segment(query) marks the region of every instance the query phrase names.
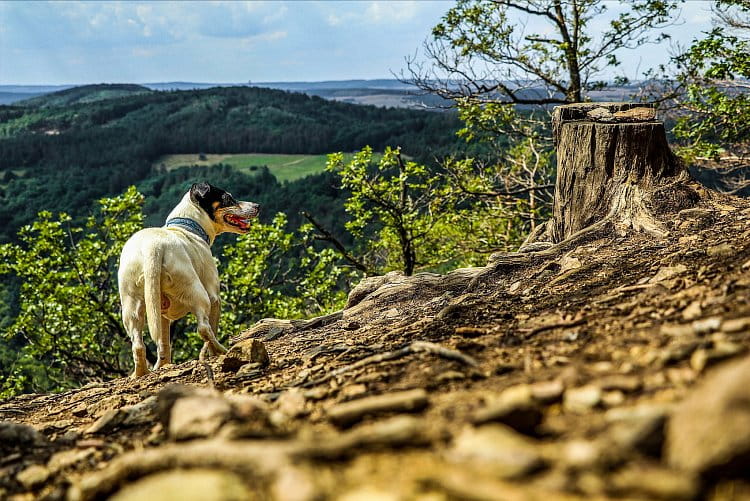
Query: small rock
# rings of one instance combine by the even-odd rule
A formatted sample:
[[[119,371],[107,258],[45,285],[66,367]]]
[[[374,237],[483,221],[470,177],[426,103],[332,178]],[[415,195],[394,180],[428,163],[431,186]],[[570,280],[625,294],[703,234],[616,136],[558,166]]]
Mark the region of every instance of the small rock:
[[[656,457],[660,456],[665,436],[664,428],[668,415],[668,407],[649,404],[642,404],[635,407],[617,409],[608,411],[605,415],[605,419],[611,423],[608,432],[609,440],[620,447],[627,450],[633,450]]]
[[[560,259],[558,263],[560,267],[559,273],[563,273],[570,270],[579,269],[583,266],[579,258],[569,255],[565,255]]]
[[[73,426],[74,423],[73,420],[58,420],[54,421],[50,421],[41,423],[38,426],[38,430],[47,435],[59,432]]]
[[[533,434],[536,428],[541,422],[543,414],[532,396],[531,389],[528,385],[519,385],[507,389],[494,399],[489,401],[486,406],[478,410],[474,415],[472,421],[477,424],[481,424],[489,422],[500,422],[524,434]]]
[[[723,341],[715,343],[713,349],[699,349],[694,352],[690,360],[690,365],[693,370],[699,373],[703,371],[706,367],[712,366],[716,363],[738,355],[745,351],[744,347],[738,344],[728,341]]]
[[[709,317],[700,320],[696,320],[692,322],[691,326],[695,334],[704,334],[712,332],[719,329],[721,325],[721,319],[718,317]]]
[[[682,318],[689,321],[699,318],[702,314],[701,300],[695,300],[688,305],[682,312]]]
[[[667,425],[667,444],[665,450],[667,462],[673,467],[705,475],[712,475],[720,471],[722,476],[750,471],[750,401],[747,397],[747,392],[750,385],[750,356],[740,360],[728,363],[707,376],[676,409]]]
[[[0,452],[9,452],[16,448],[20,448],[25,450],[31,447],[43,445],[47,443],[47,438],[35,429],[28,425],[6,421],[0,421]]]
[[[679,362],[689,357],[697,349],[700,344],[696,339],[687,339],[685,340],[674,341],[660,352],[658,359],[661,364],[666,365]]]
[[[31,489],[42,484],[48,480],[52,473],[47,467],[40,465],[31,465],[17,474],[16,479],[19,483],[27,489]]]
[[[64,469],[85,461],[94,456],[96,449],[92,447],[81,450],[82,449],[70,449],[54,454],[47,464],[47,466],[51,473],[56,473]]]
[[[610,477],[610,487],[612,491],[620,495],[629,496],[640,494],[647,499],[660,500],[691,500],[696,498],[700,491],[700,484],[694,476],[684,472],[680,472],[654,465],[646,467],[641,466],[629,467],[619,471]]]
[[[603,377],[596,383],[601,389],[606,391],[617,390],[629,393],[637,391],[642,388],[642,382],[639,377],[626,375],[613,375],[611,376]]]
[[[583,413],[588,411],[597,406],[601,402],[602,394],[602,390],[597,386],[591,385],[568,389],[565,391],[563,399],[563,407],[566,411],[576,413]]]
[[[372,372],[369,372],[356,377],[354,381],[357,383],[364,383],[364,384],[376,382],[387,379],[388,377],[388,373],[380,371],[376,371]]]
[[[478,327],[466,326],[460,327],[455,328],[455,334],[466,337],[476,337],[481,336],[487,334],[487,329]]]
[[[310,400],[317,401],[322,400],[328,397],[331,392],[328,388],[324,387],[317,387],[319,388],[314,388],[304,391],[304,397]]]
[[[562,447],[558,444],[555,445],[559,458],[566,467],[576,470],[585,470],[592,469],[608,462],[606,452],[606,448],[602,443],[595,441],[579,439],[574,439],[564,443]]]
[[[88,428],[84,433],[89,434],[106,433],[120,426],[126,417],[126,413],[118,409],[111,409],[107,411]]]
[[[466,375],[462,372],[450,370],[441,373],[436,377],[436,381],[439,383],[462,380],[466,378]]]
[[[110,501],[141,501],[145,500],[156,501],[178,500],[183,501],[243,501],[257,498],[238,475],[227,471],[204,469],[196,469],[182,470],[178,469],[151,475],[126,485],[111,497]]]
[[[276,402],[277,408],[280,412],[289,418],[293,419],[306,414],[306,399],[301,390],[295,388],[282,392]]]
[[[156,415],[158,402],[156,396],[150,396],[139,403],[131,406],[127,406],[120,409],[126,414],[122,422],[122,426],[135,426],[152,423],[155,419]]]
[[[255,378],[263,374],[260,363],[253,362],[242,365],[235,373],[235,378],[246,380],[250,379]]]
[[[423,420],[411,416],[401,415],[377,421],[373,423],[360,426],[348,432],[338,435],[340,441],[337,445],[335,437],[331,443],[334,449],[339,448],[341,452],[359,450],[363,448],[396,447],[421,444],[425,443],[424,430],[426,426]]]
[[[232,408],[232,417],[241,420],[253,420],[264,419],[268,411],[268,404],[259,397],[245,394],[246,395],[229,395],[226,397]]]
[[[690,219],[709,220],[713,219],[714,212],[710,210],[696,207],[697,208],[690,208],[684,209],[679,211],[678,216],[682,219]]]
[[[736,333],[745,331],[750,330],[750,317],[742,317],[744,318],[740,318],[725,320],[721,323],[720,331],[727,333]]]
[[[343,399],[348,400],[365,395],[367,392],[367,385],[360,383],[345,386],[340,390],[339,394]]]
[[[517,364],[504,362],[501,362],[494,366],[493,371],[494,374],[499,375],[505,374],[521,369],[521,366]]]
[[[623,392],[619,390],[615,390],[613,391],[607,391],[602,394],[602,402],[605,407],[615,407],[623,404],[625,400],[625,396]]]
[[[672,337],[683,337],[692,336],[694,333],[692,326],[689,324],[663,324],[660,329],[661,334]]]
[[[672,267],[664,267],[658,270],[656,274],[652,278],[648,280],[648,283],[656,283],[668,280],[676,277],[686,272],[688,268],[684,265],[680,264]]]
[[[81,403],[73,409],[71,410],[71,414],[77,417],[84,417],[89,414],[87,413],[89,412],[88,407],[85,403]]]
[[[222,371],[227,372],[234,372],[247,363],[258,363],[263,367],[268,365],[270,360],[267,352],[264,343],[258,339],[251,338],[239,342],[230,348],[222,360]]]
[[[55,439],[55,444],[65,446],[71,446],[75,444],[81,437],[82,433],[74,429],[70,429],[58,435]]]
[[[449,459],[461,462],[466,461],[483,463],[491,466],[493,473],[502,478],[518,478],[537,471],[544,466],[544,462],[535,443],[529,439],[517,433],[510,428],[499,424],[489,424],[475,429],[467,427],[455,438],[453,446],[447,453]]]
[[[564,386],[561,380],[553,380],[551,381],[541,382],[535,383],[530,385],[531,395],[534,400],[542,404],[549,404],[561,401],[564,390]]]
[[[713,257],[722,257],[731,256],[737,253],[732,245],[726,243],[718,245],[709,247],[706,250],[707,255]]]
[[[359,399],[335,405],[329,409],[327,413],[332,422],[340,426],[347,426],[359,420],[367,415],[389,412],[415,412],[424,409],[428,404],[428,397],[426,391],[422,389],[415,389],[406,391],[391,393]]]
[[[324,498],[316,486],[313,479],[314,475],[298,467],[289,465],[281,469],[277,474],[271,489],[272,495],[271,499],[278,501],[312,501]]]
[[[168,429],[169,436],[175,440],[183,440],[213,436],[232,415],[232,408],[228,400],[218,397],[194,396],[179,399],[172,406]]]
[[[121,407],[125,402],[121,395],[112,395],[112,396],[101,399],[89,405],[89,412],[96,417],[100,417],[109,411]]]

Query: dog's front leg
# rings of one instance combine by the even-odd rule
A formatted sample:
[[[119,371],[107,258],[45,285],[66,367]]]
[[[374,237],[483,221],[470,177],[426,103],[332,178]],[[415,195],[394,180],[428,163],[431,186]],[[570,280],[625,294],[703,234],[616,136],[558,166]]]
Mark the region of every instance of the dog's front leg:
[[[158,339],[154,339],[157,345],[157,361],[154,367],[154,371],[172,363],[171,354],[171,350],[170,327],[171,321],[165,317],[161,316],[161,327]]]

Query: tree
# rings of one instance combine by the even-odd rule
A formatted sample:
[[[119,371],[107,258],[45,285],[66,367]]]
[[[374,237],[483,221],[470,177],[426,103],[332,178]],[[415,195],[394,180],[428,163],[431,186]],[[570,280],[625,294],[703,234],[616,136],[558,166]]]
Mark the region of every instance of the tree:
[[[350,162],[345,162],[343,153],[330,154],[327,169],[339,173],[342,188],[352,191],[344,207],[351,218],[346,224],[346,229],[362,240],[366,227],[377,231],[378,238],[369,243],[368,249],[374,253],[369,257],[380,264],[371,268],[390,270],[399,268],[407,275],[411,275],[417,267],[428,264],[430,260],[426,249],[432,247],[425,242],[437,239],[435,231],[437,225],[448,216],[450,209],[449,188],[440,176],[429,172],[425,166],[403,159],[400,149],[387,147],[380,159],[374,158],[372,149],[368,146],[356,153]]]
[[[56,218],[48,211],[39,212],[37,221],[19,230],[19,243],[0,246],[0,275],[14,275],[20,279],[20,312],[11,325],[3,329],[2,336],[10,344],[20,348],[6,373],[0,393],[6,395],[18,392],[56,389],[88,381],[125,375],[128,361],[127,337],[120,321],[115,268],[122,246],[128,237],[142,226],[143,216],[141,212],[143,197],[132,187],[121,196],[99,201],[99,212],[87,219],[83,228],[72,226],[70,217],[63,213]]]
[[[624,10],[613,17],[608,15],[606,2],[597,0],[459,0],[433,29],[431,38],[423,44],[425,63],[416,56],[407,59],[407,69],[400,77],[426,92],[439,95],[456,107],[465,125],[458,133],[468,141],[479,140],[493,145],[494,156],[488,160],[450,161],[444,165],[459,189],[475,199],[474,204],[493,205],[508,220],[523,219],[527,230],[535,229],[538,221],[549,214],[555,172],[548,110],[550,105],[585,101],[590,91],[606,88],[605,74],[620,65],[619,52],[662,40],[667,36],[657,30],[672,24],[671,15],[679,0],[640,0],[624,4]],[[593,23],[605,18],[607,27],[600,33],[593,34]],[[505,246],[518,238],[512,233]]]
[[[428,64],[420,63],[416,56],[407,60],[408,79],[422,89],[449,99],[460,99],[465,104],[486,102],[521,105],[540,105],[569,103],[583,101],[588,91],[605,87],[604,71],[619,66],[618,51],[632,49],[667,37],[653,31],[671,24],[670,14],[677,4],[677,0],[640,0],[628,3],[626,10],[607,22],[608,28],[594,35],[591,30],[592,21],[601,19],[607,11],[607,5],[600,0],[459,0],[432,30],[432,38],[423,45]]]
[[[487,253],[499,250],[507,250],[518,245],[528,230],[519,210],[509,212],[501,195],[494,193],[483,199],[477,200],[467,195],[471,190],[484,188],[475,184],[461,185],[464,179],[457,181],[449,177],[438,167],[429,167],[404,158],[398,148],[387,148],[381,157],[374,155],[371,148],[366,147],[345,163],[343,153],[329,155],[328,170],[338,173],[342,187],[352,192],[344,205],[350,217],[345,226],[359,241],[359,247],[352,252],[348,251],[318,224],[319,239],[331,242],[344,257],[356,267],[369,273],[383,273],[398,269],[408,276],[419,270],[443,271],[461,266],[485,264]],[[447,159],[444,164],[453,171],[462,173],[473,172],[477,167],[472,159],[459,160]],[[477,180],[475,176],[465,175],[471,184]]]
[[[330,249],[317,250],[313,245],[312,227],[305,224],[295,232],[286,232],[287,218],[283,213],[278,213],[268,225],[256,224],[250,232],[238,238],[236,244],[225,247],[223,255],[226,261],[221,267],[220,275],[222,286],[222,315],[220,321],[220,333],[236,332],[265,317],[290,318],[301,318],[324,314],[341,308],[346,300],[345,285],[354,277],[348,270],[338,265],[336,253]]]
[[[674,132],[675,136],[686,144],[681,152],[689,157],[705,157],[715,159],[740,156],[749,154],[750,119],[750,2],[746,0],[723,0],[714,5],[715,27],[701,39],[695,39],[689,48],[673,58],[675,76],[668,83],[666,96],[674,101],[678,109],[678,117]]]
[[[39,213],[37,221],[19,230],[18,243],[0,245],[0,275],[17,277],[21,283],[19,315],[8,325],[3,327],[0,348],[0,398],[24,392],[59,390],[92,381],[124,376],[132,370],[129,341],[122,325],[116,279],[116,265],[124,242],[143,225],[143,196],[132,186],[123,195],[99,200],[99,211],[87,219],[83,227],[75,226],[67,214],[53,215],[46,211]],[[343,306],[348,271],[336,265],[337,257],[331,249],[316,250],[313,244],[312,228],[307,224],[295,232],[286,232],[286,217],[279,213],[269,225],[256,224],[252,231],[224,248],[225,265],[220,267],[224,305],[220,332],[225,336],[265,316],[302,317],[328,312]],[[176,361],[195,357],[201,344],[196,335],[178,336],[173,353]]]

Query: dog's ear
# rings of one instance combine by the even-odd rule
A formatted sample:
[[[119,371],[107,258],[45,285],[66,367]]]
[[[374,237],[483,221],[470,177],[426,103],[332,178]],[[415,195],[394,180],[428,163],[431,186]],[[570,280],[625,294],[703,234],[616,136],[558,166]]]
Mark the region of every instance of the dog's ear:
[[[212,203],[214,198],[216,197],[216,189],[207,182],[203,182],[199,183],[193,184],[190,190],[190,198],[192,202],[202,208],[209,216],[213,221],[215,210]]]
[[[190,189],[190,195],[191,199],[194,203],[199,204],[201,200],[205,198],[211,189],[211,185],[206,182],[202,182],[193,184]]]

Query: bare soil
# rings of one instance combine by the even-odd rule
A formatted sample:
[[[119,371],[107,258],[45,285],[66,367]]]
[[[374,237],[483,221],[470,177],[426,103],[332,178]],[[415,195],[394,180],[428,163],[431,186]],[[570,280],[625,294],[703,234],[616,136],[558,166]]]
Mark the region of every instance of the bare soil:
[[[486,267],[442,276],[391,277],[341,313],[315,322],[264,322],[236,338],[237,347],[262,340],[271,364],[256,364],[239,356],[241,368],[228,368],[222,358],[211,360],[216,390],[211,390],[205,369],[196,361],[165,368],[138,380],[121,379],[52,395],[25,395],[0,404],[0,498],[19,499],[129,499],[147,493],[149,499],[177,499],[168,475],[193,472],[210,494],[191,488],[202,499],[432,499],[750,499],[749,470],[685,469],[670,455],[669,426],[674,411],[710,373],[744,356],[750,346],[750,201],[709,192],[695,185],[701,200],[695,208],[659,215],[670,234],[661,239],[641,233],[593,232],[574,246],[558,245],[556,252],[495,256]],[[28,425],[40,433],[30,438],[9,423]],[[219,484],[239,489],[215,490],[211,474]]]

